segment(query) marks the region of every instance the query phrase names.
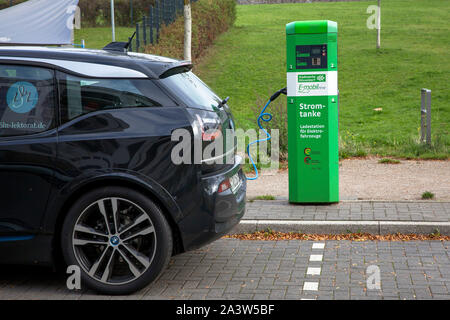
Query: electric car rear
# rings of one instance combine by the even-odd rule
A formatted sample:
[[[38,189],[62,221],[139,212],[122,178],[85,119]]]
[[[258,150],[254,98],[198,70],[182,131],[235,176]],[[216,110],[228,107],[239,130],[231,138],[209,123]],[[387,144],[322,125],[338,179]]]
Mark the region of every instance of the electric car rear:
[[[138,290],[157,278],[168,264],[171,255],[197,248],[224,235],[239,222],[245,211],[246,182],[241,167],[241,159],[236,154],[233,118],[225,100],[221,100],[192,72],[190,63],[161,57],[110,50],[89,50],[12,47],[0,47],[0,263],[53,265],[61,259],[68,265],[76,265],[81,269],[82,283],[102,293],[125,294]]]

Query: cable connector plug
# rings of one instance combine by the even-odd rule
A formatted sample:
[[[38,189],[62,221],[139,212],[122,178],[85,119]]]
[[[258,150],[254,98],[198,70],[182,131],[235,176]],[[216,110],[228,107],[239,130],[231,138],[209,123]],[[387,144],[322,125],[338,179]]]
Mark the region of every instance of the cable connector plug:
[[[286,87],[284,88],[279,90],[270,97],[270,101],[272,102],[277,99],[280,95],[281,94],[287,95],[287,89]]]

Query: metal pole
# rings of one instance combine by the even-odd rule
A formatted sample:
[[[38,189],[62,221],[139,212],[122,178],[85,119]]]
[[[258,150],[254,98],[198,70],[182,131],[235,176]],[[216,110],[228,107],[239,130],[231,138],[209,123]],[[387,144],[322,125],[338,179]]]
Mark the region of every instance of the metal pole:
[[[171,5],[171,23],[175,21],[176,13],[176,5],[175,0],[172,0]]]
[[[427,93],[427,128],[426,139],[426,143],[429,145],[431,145],[431,90],[428,90]]]
[[[132,27],[133,23],[133,0],[130,0],[130,24]]]
[[[136,25],[136,52],[139,52],[140,46],[140,27],[138,22]]]
[[[156,43],[160,42],[159,41],[160,31],[160,25],[161,21],[160,16],[160,5],[158,1],[159,0],[156,0],[155,5],[157,6],[155,7],[156,13]]]
[[[149,17],[150,21],[149,19],[150,29],[150,42],[153,46],[154,41],[153,38],[153,14],[154,10],[153,12],[153,7],[150,7],[150,15]]]
[[[426,107],[426,89],[421,89],[421,103],[420,116],[421,122],[420,120],[421,130],[420,135],[421,133],[420,141],[423,143],[425,139],[425,125]]]
[[[431,145],[431,90],[427,89],[421,89],[421,143],[425,142],[429,145]],[[426,130],[425,132],[425,128],[426,126]]]
[[[161,20],[165,25],[166,23],[166,6],[164,5],[164,1],[161,1],[161,7],[160,5],[161,10],[160,13],[161,11]]]
[[[115,42],[115,19],[114,0],[111,0],[111,17],[112,33],[112,41]]]
[[[381,45],[381,0],[378,0],[378,7],[377,24],[377,49],[380,49]]]
[[[145,15],[143,18],[143,23],[142,21],[143,27],[143,38],[144,48],[147,44],[147,34],[146,29],[147,23],[146,19],[147,19]]]

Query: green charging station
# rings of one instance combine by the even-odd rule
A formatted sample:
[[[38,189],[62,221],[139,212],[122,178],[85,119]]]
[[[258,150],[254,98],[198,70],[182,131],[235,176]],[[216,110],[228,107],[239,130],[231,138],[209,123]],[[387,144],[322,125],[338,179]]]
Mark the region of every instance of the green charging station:
[[[337,49],[337,22],[322,20],[320,21],[301,21],[289,23],[286,27],[287,41],[287,94],[288,126],[289,178],[289,202],[294,203],[327,203],[339,201],[338,111],[338,72]]]

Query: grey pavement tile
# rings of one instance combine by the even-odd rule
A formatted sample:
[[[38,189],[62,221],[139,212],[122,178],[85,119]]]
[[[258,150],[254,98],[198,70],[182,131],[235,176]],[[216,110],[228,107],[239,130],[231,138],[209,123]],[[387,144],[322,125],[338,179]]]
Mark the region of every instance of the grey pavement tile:
[[[244,219],[255,219],[304,220],[374,220],[403,221],[415,221],[450,222],[450,202],[445,202],[441,203],[431,202],[426,203],[422,202],[361,202],[357,201],[353,202],[342,202],[333,206],[290,206],[287,201],[278,200],[274,201],[256,201],[247,204],[247,210]]]
[[[450,299],[450,273],[449,242],[426,241],[414,242],[372,242],[326,241],[324,250],[312,250],[313,241],[244,241],[233,239],[221,239],[200,250],[183,254],[173,258],[168,268],[157,281],[139,292],[125,298],[132,299],[282,299],[298,300],[302,298],[323,299]],[[119,297],[97,296],[87,290],[72,292],[65,289],[65,279],[48,272],[23,273],[18,269],[9,269],[10,273],[0,271],[0,299],[115,299]],[[379,266],[381,271],[381,290],[367,290],[366,285],[366,268],[372,264]],[[304,282],[319,282],[318,291],[303,291]],[[321,274],[313,276],[305,274],[308,267],[321,267]],[[324,254],[324,261],[310,262],[308,257],[312,254]]]

